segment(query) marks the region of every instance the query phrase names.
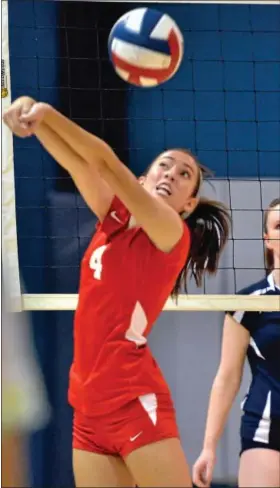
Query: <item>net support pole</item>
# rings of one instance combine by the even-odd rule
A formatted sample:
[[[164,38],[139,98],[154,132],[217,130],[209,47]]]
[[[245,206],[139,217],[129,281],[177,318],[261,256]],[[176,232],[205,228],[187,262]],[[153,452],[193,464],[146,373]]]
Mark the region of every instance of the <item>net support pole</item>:
[[[13,145],[13,137],[11,132],[3,123],[1,132],[2,142],[2,193],[1,197],[2,205],[2,256],[5,278],[8,281],[9,299],[13,311],[22,311],[22,306],[19,271],[16,218],[15,199],[14,168]],[[2,47],[1,70],[1,91],[2,113],[11,105],[11,94],[10,73],[9,50],[8,17],[8,0],[1,0],[2,16]]]

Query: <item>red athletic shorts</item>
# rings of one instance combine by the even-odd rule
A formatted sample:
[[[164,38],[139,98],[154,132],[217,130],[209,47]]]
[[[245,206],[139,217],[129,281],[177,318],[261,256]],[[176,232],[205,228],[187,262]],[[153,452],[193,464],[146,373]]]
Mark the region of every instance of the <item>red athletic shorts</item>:
[[[169,438],[179,437],[174,408],[171,399],[165,395],[158,396],[154,394],[143,395],[129,403],[116,412],[107,416],[101,417],[88,417],[75,410],[73,422],[73,448],[101,454],[112,455],[126,456],[134,450],[145,445]]]

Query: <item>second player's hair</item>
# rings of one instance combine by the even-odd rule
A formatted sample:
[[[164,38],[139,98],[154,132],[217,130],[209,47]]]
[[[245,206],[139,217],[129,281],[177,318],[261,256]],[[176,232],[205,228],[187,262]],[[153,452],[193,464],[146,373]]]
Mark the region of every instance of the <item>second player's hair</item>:
[[[267,233],[268,231],[267,225],[269,213],[277,206],[280,205],[280,198],[274,198],[270,203],[268,207],[265,211],[264,214],[264,225],[263,223],[264,229],[264,233]],[[273,251],[269,249],[265,248],[265,267],[268,275],[274,268],[274,260]]]

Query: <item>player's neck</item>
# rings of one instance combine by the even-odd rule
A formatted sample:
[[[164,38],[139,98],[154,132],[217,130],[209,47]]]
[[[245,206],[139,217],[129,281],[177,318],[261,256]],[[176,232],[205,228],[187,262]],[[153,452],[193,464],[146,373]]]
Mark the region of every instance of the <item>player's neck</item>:
[[[277,287],[280,287],[280,263],[275,262],[275,267],[273,271],[273,276],[274,282]]]

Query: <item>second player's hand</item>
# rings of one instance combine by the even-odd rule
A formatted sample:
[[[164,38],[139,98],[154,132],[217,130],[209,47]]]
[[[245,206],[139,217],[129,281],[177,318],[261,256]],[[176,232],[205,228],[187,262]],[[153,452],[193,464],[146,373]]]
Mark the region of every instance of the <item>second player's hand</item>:
[[[44,116],[49,105],[42,103],[38,103],[30,97],[22,97],[13,102],[13,103],[8,110],[4,113],[3,118],[4,123],[8,126],[13,133],[19,137],[24,138],[33,135],[36,130],[43,119]]]
[[[193,468],[193,480],[194,484],[200,488],[209,488],[212,480],[215,462],[215,451],[210,449],[206,449],[202,451]]]

